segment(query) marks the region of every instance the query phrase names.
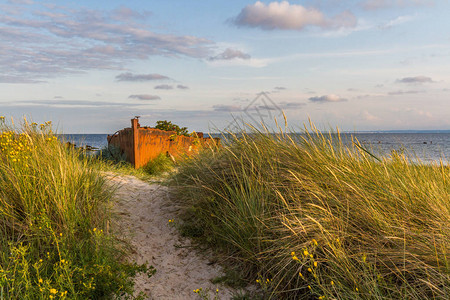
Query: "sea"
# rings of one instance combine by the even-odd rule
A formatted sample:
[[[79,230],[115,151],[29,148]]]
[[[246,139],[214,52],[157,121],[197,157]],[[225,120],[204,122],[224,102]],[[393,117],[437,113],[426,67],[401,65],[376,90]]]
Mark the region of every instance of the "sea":
[[[351,142],[350,135],[358,140],[364,147],[376,156],[384,156],[388,155],[393,151],[398,151],[406,153],[415,160],[418,159],[425,163],[438,162],[443,159],[444,164],[449,164],[450,160],[450,131],[436,131],[434,132],[372,132],[342,133],[344,141]],[[74,144],[78,147],[84,147],[87,145],[99,149],[105,148],[108,144],[107,139],[107,134],[65,134],[60,136],[60,140],[68,141]],[[212,137],[220,137],[220,134],[211,134]]]

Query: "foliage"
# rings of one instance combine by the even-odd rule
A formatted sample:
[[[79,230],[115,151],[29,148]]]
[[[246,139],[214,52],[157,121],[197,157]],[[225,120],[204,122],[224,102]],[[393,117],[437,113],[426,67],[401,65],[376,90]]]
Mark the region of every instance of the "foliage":
[[[450,292],[450,167],[442,163],[430,165],[414,163],[404,154],[393,152],[389,157],[377,158],[356,141],[349,145],[343,143],[339,134],[323,135],[312,126],[312,131],[305,130],[302,136],[281,132],[274,134],[253,130],[232,136],[219,152],[206,152],[180,166],[173,183],[177,191],[174,198],[185,208],[184,222],[192,233],[196,227],[200,242],[210,244],[227,258],[238,262],[244,275],[250,280],[264,285],[264,290],[276,297],[290,299],[448,299]]]
[[[103,160],[110,161],[114,163],[125,163],[127,160],[126,154],[119,148],[113,145],[108,145],[104,147],[98,152],[98,158],[102,159]]]
[[[172,131],[176,132],[176,135],[182,135],[189,136],[188,132],[187,127],[181,127],[181,129],[178,125],[174,124],[170,121],[165,120],[163,121],[157,121],[156,124],[155,128],[158,129],[166,131]]]
[[[107,209],[112,189],[106,187],[105,181],[98,171],[90,165],[88,158],[82,156],[79,150],[65,147],[56,137],[52,131],[50,121],[39,126],[35,123],[24,123],[21,129],[15,129],[5,123],[4,119],[0,120],[0,299],[109,299],[114,296],[131,296],[133,291],[132,277],[138,272],[146,272],[151,276],[154,270],[145,266],[125,263],[123,257],[125,253],[122,246],[108,230],[110,215]]]
[[[173,169],[174,165],[173,161],[166,155],[162,153],[161,153],[154,159],[149,161],[143,168],[143,169],[147,174],[152,175],[160,175],[165,172],[167,172]]]

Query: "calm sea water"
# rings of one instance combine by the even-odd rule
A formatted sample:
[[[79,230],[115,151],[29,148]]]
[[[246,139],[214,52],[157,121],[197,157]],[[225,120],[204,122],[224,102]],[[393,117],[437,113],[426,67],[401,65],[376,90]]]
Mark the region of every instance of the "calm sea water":
[[[363,144],[368,148],[373,150],[374,154],[381,156],[389,154],[393,150],[399,151],[403,150],[411,154],[415,155],[423,161],[426,162],[439,161],[442,157],[447,164],[450,160],[450,132],[446,133],[360,133],[352,134]],[[100,149],[107,146],[107,134],[67,134],[60,137],[79,146],[89,145]],[[346,140],[349,140],[350,134],[344,134]],[[212,135],[215,137],[221,137],[218,135]]]

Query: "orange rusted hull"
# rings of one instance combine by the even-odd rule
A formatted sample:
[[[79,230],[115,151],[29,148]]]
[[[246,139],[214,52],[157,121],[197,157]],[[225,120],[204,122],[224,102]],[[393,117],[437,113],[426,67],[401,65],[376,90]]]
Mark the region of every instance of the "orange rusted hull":
[[[145,166],[151,160],[155,158],[162,153],[176,157],[183,155],[192,155],[197,153],[202,147],[215,147],[220,145],[220,139],[216,138],[204,138],[202,133],[198,132],[196,137],[180,136],[171,131],[165,131],[153,128],[140,127],[137,119],[131,119],[132,127],[121,130],[116,134],[108,137],[108,144],[117,147],[126,154],[128,161],[133,164],[136,169]]]

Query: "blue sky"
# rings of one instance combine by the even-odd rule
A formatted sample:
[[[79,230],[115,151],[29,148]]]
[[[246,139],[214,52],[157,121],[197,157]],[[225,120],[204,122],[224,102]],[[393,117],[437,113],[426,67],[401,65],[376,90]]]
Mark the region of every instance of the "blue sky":
[[[227,127],[233,116],[249,122],[281,117],[280,110],[284,111],[291,127],[301,127],[309,118],[320,127],[337,126],[343,130],[450,129],[450,36],[449,1],[415,0],[371,0],[349,1],[327,0],[293,1],[202,1],[198,0],[136,1],[68,1],[2,0],[0,6],[0,114],[17,120],[25,116],[39,122],[50,120],[66,133],[110,133],[127,126],[134,115],[141,115],[141,125],[154,125],[156,121],[166,119],[198,131],[213,131]]]

